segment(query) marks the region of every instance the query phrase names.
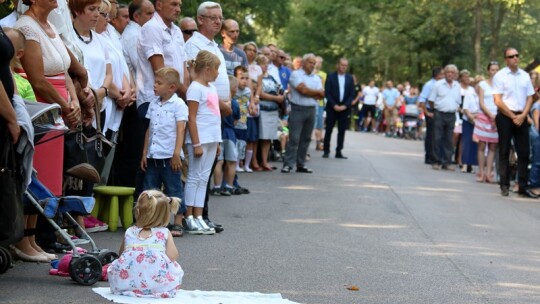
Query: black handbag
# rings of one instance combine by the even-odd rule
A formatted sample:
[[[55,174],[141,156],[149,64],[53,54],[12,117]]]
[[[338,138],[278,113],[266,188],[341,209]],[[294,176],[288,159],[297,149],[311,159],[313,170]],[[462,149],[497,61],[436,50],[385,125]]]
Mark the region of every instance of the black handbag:
[[[113,145],[101,131],[101,115],[96,103],[96,128],[90,127],[85,128],[80,126],[76,129],[71,131],[65,136],[64,147],[64,171],[68,174],[81,179],[96,183],[99,183],[99,176],[103,170],[107,156]],[[97,170],[97,174],[87,174],[93,169]],[[85,170],[72,170],[75,168],[81,168],[82,166]],[[95,97],[95,92],[92,91]]]
[[[17,242],[23,237],[24,231],[24,211],[22,201],[22,185],[23,181],[21,173],[21,169],[17,167],[16,155],[14,146],[9,135],[4,135],[5,140],[2,145],[0,156],[0,242],[0,246],[6,246]]]

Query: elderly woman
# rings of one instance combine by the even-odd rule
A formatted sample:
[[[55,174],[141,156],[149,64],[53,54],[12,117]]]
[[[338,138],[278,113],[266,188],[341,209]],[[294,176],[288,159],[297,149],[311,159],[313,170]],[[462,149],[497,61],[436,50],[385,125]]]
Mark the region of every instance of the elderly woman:
[[[265,171],[272,171],[272,167],[268,163],[268,157],[271,141],[277,139],[277,131],[280,126],[279,115],[280,104],[284,102],[286,93],[282,90],[278,80],[275,79],[267,72],[269,61],[267,57],[262,55],[257,58],[257,62],[264,73],[258,77],[257,86],[257,94],[260,98],[259,107],[260,105],[259,128],[259,138],[261,145],[262,169]]]

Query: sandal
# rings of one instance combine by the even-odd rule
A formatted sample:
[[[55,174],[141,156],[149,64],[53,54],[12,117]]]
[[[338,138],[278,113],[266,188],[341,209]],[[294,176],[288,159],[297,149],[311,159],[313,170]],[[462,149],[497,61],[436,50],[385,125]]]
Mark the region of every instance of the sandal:
[[[182,237],[183,235],[183,228],[182,226],[177,224],[172,224],[174,225],[168,225],[168,227],[167,227],[170,231],[173,237]]]
[[[490,184],[495,184],[496,182],[495,177],[492,173],[491,175],[487,175],[486,178],[486,182]]]
[[[476,181],[480,183],[486,182],[485,181],[486,179],[484,175],[477,174],[476,177]]]

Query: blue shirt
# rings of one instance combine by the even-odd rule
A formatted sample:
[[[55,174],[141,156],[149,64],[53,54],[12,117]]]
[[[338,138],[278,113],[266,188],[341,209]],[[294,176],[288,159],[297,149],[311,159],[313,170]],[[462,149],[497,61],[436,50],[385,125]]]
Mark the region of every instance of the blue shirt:
[[[398,90],[395,88],[393,88],[389,89],[387,88],[383,90],[382,94],[387,106],[392,107],[396,103],[396,99],[398,98],[400,94]]]
[[[232,114],[227,116],[222,119],[222,139],[226,139],[234,141],[236,141],[236,136],[234,130],[234,120],[236,120],[240,119],[240,108],[238,102],[236,98],[231,99]]]
[[[288,87],[288,85],[291,73],[290,69],[284,65],[278,68],[280,79],[282,86],[282,87],[285,91]]]
[[[432,89],[436,81],[433,77],[432,79],[425,83],[419,96],[418,101],[420,103],[425,103],[425,105],[427,109],[431,109],[429,102],[427,102]]]

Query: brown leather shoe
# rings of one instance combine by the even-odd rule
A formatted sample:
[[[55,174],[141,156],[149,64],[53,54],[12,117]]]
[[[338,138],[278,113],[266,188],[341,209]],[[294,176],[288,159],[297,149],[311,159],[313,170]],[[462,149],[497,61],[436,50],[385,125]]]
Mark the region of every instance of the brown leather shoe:
[[[79,178],[86,181],[94,183],[99,183],[100,181],[100,176],[97,170],[91,165],[87,163],[83,163],[78,165],[77,165],[67,170],[66,171],[67,174],[77,178]]]

